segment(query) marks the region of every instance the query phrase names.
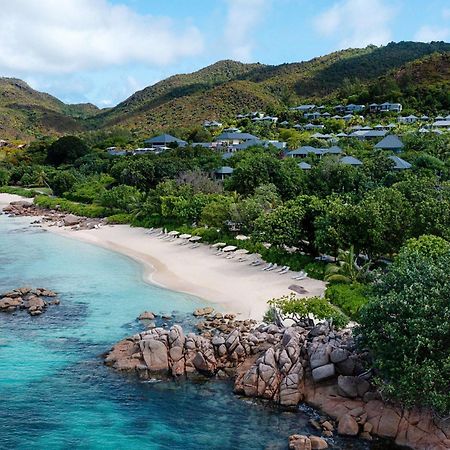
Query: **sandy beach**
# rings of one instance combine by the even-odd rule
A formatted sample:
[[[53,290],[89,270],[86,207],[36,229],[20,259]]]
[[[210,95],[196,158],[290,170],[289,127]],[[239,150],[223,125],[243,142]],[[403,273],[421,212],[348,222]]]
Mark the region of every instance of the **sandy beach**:
[[[180,244],[178,239],[172,242],[160,239],[152,234],[147,234],[144,228],[133,228],[127,225],[110,225],[98,229],[74,231],[67,228],[48,227],[50,231],[72,238],[77,239],[121,253],[143,264],[145,280],[175,291],[187,293],[219,305],[224,311],[238,313],[241,318],[261,319],[267,308],[267,300],[290,293],[289,286],[295,284],[303,287],[307,292],[306,296],[321,295],[326,287],[324,282],[308,278],[300,281],[293,280],[290,272],[283,275],[273,272],[265,272],[260,269],[264,266],[254,267],[249,265],[249,261],[243,262],[215,255],[215,251],[207,245],[201,245],[195,249]],[[0,193],[0,207],[20,197]]]

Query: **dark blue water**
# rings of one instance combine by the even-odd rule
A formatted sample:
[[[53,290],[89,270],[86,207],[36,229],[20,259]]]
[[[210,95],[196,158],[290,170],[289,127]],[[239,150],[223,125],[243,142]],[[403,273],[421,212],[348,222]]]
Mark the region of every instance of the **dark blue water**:
[[[191,311],[205,302],[187,295],[176,293],[143,283],[140,265],[113,252],[29,227],[29,219],[0,217],[0,292],[25,285],[48,288],[59,292],[61,305],[49,308],[43,316],[31,317],[26,313],[0,314],[0,449],[286,449],[289,434],[314,432],[307,424],[309,417],[306,413],[280,412],[260,403],[238,398],[232,394],[232,384],[218,381],[153,383],[140,382],[134,377],[116,373],[103,365],[101,356],[114,342],[140,329],[136,317],[144,310],[173,313],[176,319],[185,320]],[[336,448],[368,449],[368,445],[350,440],[336,440]]]

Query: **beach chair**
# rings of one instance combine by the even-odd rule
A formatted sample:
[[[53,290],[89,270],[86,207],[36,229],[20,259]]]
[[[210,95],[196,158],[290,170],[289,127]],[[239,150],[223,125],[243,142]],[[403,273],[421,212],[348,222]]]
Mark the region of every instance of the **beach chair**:
[[[278,273],[283,271],[288,266],[283,266],[281,267],[277,270],[275,271]]]
[[[269,263],[269,264],[260,270],[265,271],[269,270],[273,267],[273,263]]]
[[[295,279],[299,281],[307,278],[308,274],[305,272],[303,272],[303,274],[295,278]]]
[[[280,270],[279,275],[283,275],[287,273],[288,271],[289,273],[290,268],[289,266],[285,266],[285,267],[281,272]]]
[[[276,262],[271,268],[267,269],[267,271],[271,271],[275,270],[278,266]]]

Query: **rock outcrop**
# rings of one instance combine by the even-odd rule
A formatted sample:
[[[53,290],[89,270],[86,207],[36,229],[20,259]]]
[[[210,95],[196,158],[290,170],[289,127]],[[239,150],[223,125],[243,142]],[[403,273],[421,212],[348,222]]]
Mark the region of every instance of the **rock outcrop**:
[[[325,324],[308,328],[298,327],[280,328],[275,325],[261,325],[253,329],[250,323],[217,317],[208,309],[206,321],[201,310],[195,314],[203,319],[202,336],[192,332],[185,334],[179,325],[174,325],[170,329],[156,328],[139,333],[118,343],[106,356],[106,363],[119,370],[134,371],[142,378],[147,379],[154,377],[235,376],[234,390],[237,394],[266,400],[283,407],[296,409],[300,402],[305,402],[328,415],[330,419],[321,421],[316,427],[326,437],[331,437],[336,427],[339,434],[370,439],[374,436],[392,439],[398,444],[420,450],[442,450],[450,448],[450,424],[436,421],[429,411],[406,410],[382,402],[379,394],[371,382],[371,372],[365,369],[369,361],[367,354],[357,352],[351,330],[334,331]],[[290,448],[326,448],[323,440],[317,441],[313,437],[297,436],[290,439]]]
[[[56,226],[59,227],[69,227],[74,230],[89,229],[94,229],[107,223],[107,219],[90,218],[82,217],[71,214],[62,213],[58,208],[50,210],[40,207],[29,201],[20,200],[12,202],[10,204],[3,208],[3,212],[12,216],[18,216],[37,217],[37,220],[33,224],[37,226],[44,224],[50,227]]]
[[[0,312],[14,312],[18,310],[27,310],[28,313],[33,316],[41,315],[46,310],[49,305],[57,305],[61,302],[56,298],[57,294],[53,291],[42,288],[21,287],[0,295]]]
[[[289,450],[323,450],[329,448],[327,441],[317,436],[294,435],[289,436]]]

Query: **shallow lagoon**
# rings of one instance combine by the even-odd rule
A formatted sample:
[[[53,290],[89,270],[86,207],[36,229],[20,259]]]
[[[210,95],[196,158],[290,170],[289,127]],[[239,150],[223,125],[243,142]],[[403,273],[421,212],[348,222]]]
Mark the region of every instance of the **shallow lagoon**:
[[[232,385],[227,382],[144,383],[131,376],[124,376],[103,365],[101,356],[114,342],[140,329],[136,317],[144,310],[173,314],[176,319],[184,321],[194,309],[206,303],[189,295],[172,292],[143,282],[141,267],[132,260],[112,252],[31,227],[29,219],[0,217],[0,292],[25,285],[47,288],[58,291],[61,305],[49,308],[42,316],[33,318],[21,312],[14,315],[0,314],[0,449],[139,449],[286,449],[289,434],[314,432],[307,423],[312,411],[290,413],[277,411],[260,403],[238,398],[232,394]],[[352,440],[335,440],[336,448],[369,449],[368,444]]]

